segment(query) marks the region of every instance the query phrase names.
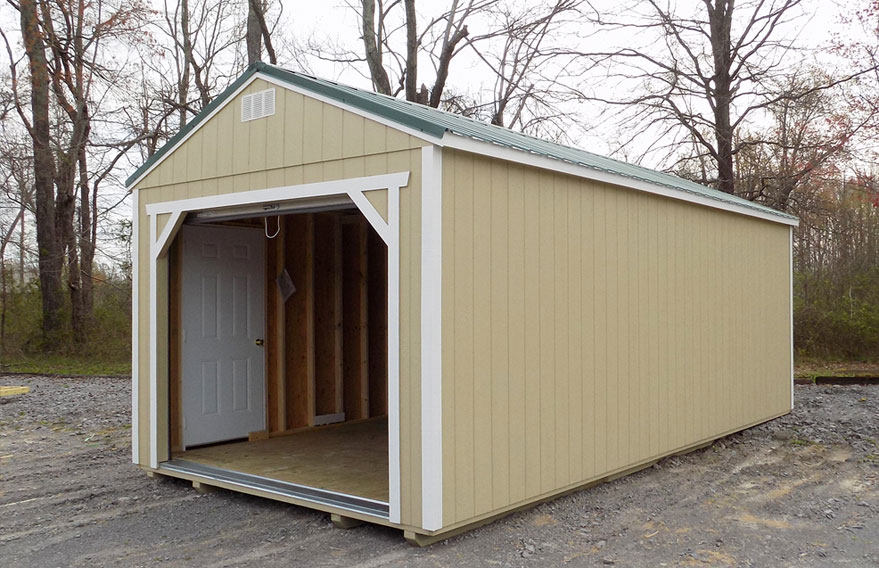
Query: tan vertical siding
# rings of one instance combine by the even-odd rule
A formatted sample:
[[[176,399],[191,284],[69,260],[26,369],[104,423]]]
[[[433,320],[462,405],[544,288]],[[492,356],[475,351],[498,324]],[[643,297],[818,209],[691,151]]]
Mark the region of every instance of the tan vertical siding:
[[[789,410],[790,363],[788,226],[459,152],[446,150],[443,159],[443,519],[447,527],[626,468]]]
[[[400,313],[401,359],[400,363],[402,523],[417,525],[421,520],[420,389],[420,307],[421,198],[420,194],[422,141],[374,122],[258,79],[203,126],[138,184],[140,236],[138,255],[140,266],[138,319],[140,344],[137,348],[140,364],[139,414],[140,464],[149,462],[149,312],[149,233],[145,208],[151,203],[272,187],[404,171],[410,171],[409,186],[401,190],[401,262]],[[276,112],[274,116],[245,123],[240,122],[239,96],[272,87],[276,89]],[[166,301],[167,281],[160,272],[158,296],[161,304]],[[167,407],[167,392],[159,389],[159,408]],[[160,322],[160,347],[167,337],[167,325]],[[167,380],[167,366],[159,365],[160,383]],[[160,444],[160,460],[168,453],[163,439]],[[160,417],[160,430],[165,417],[163,413]]]

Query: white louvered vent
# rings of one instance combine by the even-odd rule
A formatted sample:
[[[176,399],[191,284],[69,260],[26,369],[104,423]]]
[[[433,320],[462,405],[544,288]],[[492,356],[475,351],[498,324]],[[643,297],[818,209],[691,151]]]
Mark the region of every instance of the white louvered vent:
[[[241,109],[241,121],[244,122],[258,119],[273,115],[275,112],[275,89],[270,89],[247,95],[242,98]]]

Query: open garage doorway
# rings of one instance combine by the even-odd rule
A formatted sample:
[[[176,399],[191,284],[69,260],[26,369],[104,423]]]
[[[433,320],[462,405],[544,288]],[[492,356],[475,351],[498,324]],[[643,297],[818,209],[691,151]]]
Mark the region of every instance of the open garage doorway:
[[[172,459],[161,467],[278,492],[384,516],[388,516],[388,294],[387,246],[352,202],[347,202],[314,205],[288,214],[240,212],[190,214],[171,248],[169,283],[170,333],[169,435]]]

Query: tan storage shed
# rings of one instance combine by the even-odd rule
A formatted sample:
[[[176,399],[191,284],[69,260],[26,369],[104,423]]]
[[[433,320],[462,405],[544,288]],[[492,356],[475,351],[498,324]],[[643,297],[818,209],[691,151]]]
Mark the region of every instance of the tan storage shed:
[[[133,462],[149,471],[328,511],[341,525],[353,518],[400,528],[422,544],[544,499],[643,467],[665,457],[784,414],[792,409],[791,231],[796,218],[687,181],[392,98],[257,63],[127,180],[134,196]]]

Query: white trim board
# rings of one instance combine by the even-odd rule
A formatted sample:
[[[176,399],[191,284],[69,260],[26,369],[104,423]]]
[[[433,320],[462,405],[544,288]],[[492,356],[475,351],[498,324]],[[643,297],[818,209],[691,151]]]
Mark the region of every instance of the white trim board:
[[[790,405],[792,411],[794,407],[794,387],[795,383],[794,358],[794,329],[793,306],[794,282],[793,251],[793,239],[794,228],[790,226],[789,243],[789,266],[790,298],[789,316],[790,322],[790,358],[791,380],[791,386]]]
[[[150,442],[149,465],[154,468],[158,468],[158,406],[157,397],[158,383],[157,379],[158,351],[158,334],[157,284],[158,280],[157,275],[158,257],[156,253],[157,245],[157,215],[148,215],[149,235],[149,361],[149,388],[150,404],[149,408]]]
[[[519,150],[454,134],[447,133],[443,138],[443,147],[455,149],[502,160],[517,163],[637,190],[700,205],[793,226],[799,226],[799,220],[780,216],[749,207],[723,201],[650,182],[599,170],[593,168]]]
[[[422,192],[421,287],[421,436],[422,486],[422,527],[428,530],[439,530],[443,524],[443,491],[442,386],[442,149],[434,146],[422,147]]]
[[[139,304],[139,202],[137,191],[132,191],[132,243],[130,252],[132,265],[132,352],[131,413],[132,459],[132,463],[140,464],[139,449],[139,357],[140,353],[139,344],[139,320],[138,316]]]
[[[157,268],[159,259],[166,255],[171,241],[187,213],[194,211],[333,195],[347,195],[356,205],[386,244],[388,249],[388,431],[389,457],[389,521],[399,524],[401,515],[399,362],[400,356],[399,312],[400,296],[400,246],[399,242],[400,218],[400,189],[408,185],[410,171],[379,175],[280,187],[150,204],[146,206],[150,233],[149,243],[150,255],[149,353],[150,421],[150,467],[158,469],[158,443],[159,435],[157,393],[158,389],[157,300]],[[378,189],[388,189],[388,221],[384,220],[362,192]],[[170,214],[170,219],[160,235],[157,229],[157,218],[163,214]]]

